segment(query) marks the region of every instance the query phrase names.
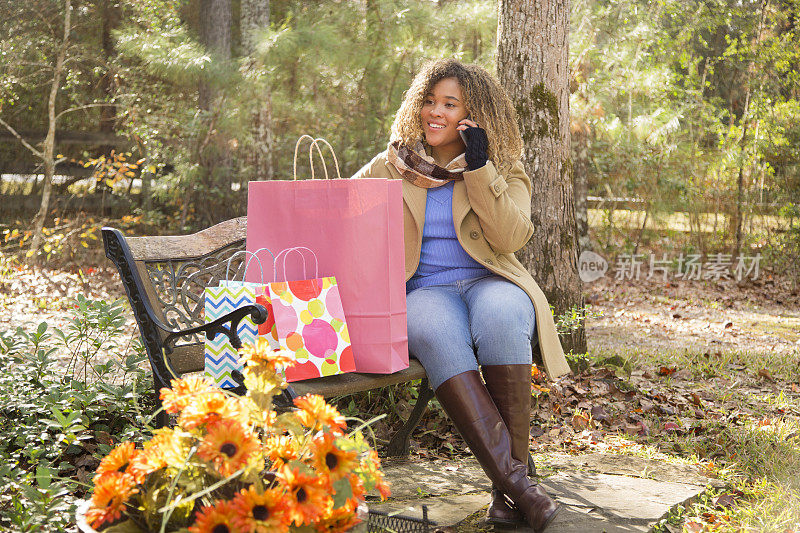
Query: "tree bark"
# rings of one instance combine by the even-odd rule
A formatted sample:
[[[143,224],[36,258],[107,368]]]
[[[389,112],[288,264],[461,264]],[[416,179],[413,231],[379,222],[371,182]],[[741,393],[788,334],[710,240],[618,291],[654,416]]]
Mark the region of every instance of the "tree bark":
[[[66,0],[65,6],[63,38],[56,57],[48,101],[48,130],[42,146],[41,156],[44,168],[44,175],[41,204],[39,210],[32,220],[33,235],[28,253],[29,258],[35,258],[42,241],[42,232],[49,207],[55,164],[54,152],[55,146],[55,135],[57,122],[56,111],[56,103],[68,47],[71,28],[71,0]]]
[[[207,75],[201,79],[198,90],[198,107],[208,115],[207,125],[209,129],[205,137],[198,145],[198,162],[202,170],[203,187],[194,193],[194,204],[199,221],[203,224],[211,225],[229,217],[231,210],[231,191],[232,175],[230,167],[231,161],[225,135],[213,129],[221,112],[221,96],[213,80]],[[200,41],[211,56],[213,62],[229,62],[231,57],[231,25],[232,19],[231,0],[200,0]]]
[[[227,61],[231,59],[231,23],[232,19],[231,8],[231,0],[200,0],[200,41],[216,60]],[[208,111],[213,103],[217,93],[209,79],[205,78],[200,81],[199,96],[199,102],[201,109]]]
[[[733,253],[734,257],[738,256],[741,252],[743,241],[743,228],[745,201],[744,171],[748,128],[749,124],[749,113],[751,102],[751,79],[755,69],[755,59],[751,59],[748,65],[746,80],[746,96],[741,121],[743,126],[739,144],[739,166],[737,176],[737,192],[735,212],[733,219],[735,226],[735,241]],[[760,45],[766,14],[770,0],[762,0],[755,42]]]
[[[273,158],[274,144],[272,125],[272,110],[270,90],[268,80],[264,85],[252,119],[252,133],[254,141],[249,163],[252,169],[252,174],[255,179],[262,180],[270,180],[274,178]],[[257,41],[257,32],[268,28],[270,21],[270,0],[241,0],[241,18],[240,22],[242,46],[244,55],[252,58],[255,54]]]
[[[575,135],[575,141],[573,144],[575,152],[575,163],[573,166],[573,180],[576,226],[579,245],[579,253],[583,251],[592,249],[589,233],[587,198],[588,194],[589,153],[588,140],[588,135],[582,125]]]
[[[520,259],[541,286],[558,317],[574,308],[583,309],[584,305],[577,267],[578,244],[575,217],[570,150],[568,60],[569,0],[500,0],[498,34],[498,77],[516,106],[524,145],[523,163],[532,181],[532,220],[536,230],[530,242],[519,253]],[[582,323],[577,329],[561,336],[565,351],[586,352],[585,330]]]
[[[101,32],[101,36],[103,56],[107,67],[110,67],[112,58],[116,55],[116,52],[111,32],[118,27],[120,19],[119,9],[116,4],[110,0],[104,0],[102,7],[102,15],[103,19]],[[113,135],[116,122],[116,106],[104,106],[99,108],[100,114],[99,130],[109,136]],[[116,89],[113,70],[107,68],[100,81],[105,96],[109,101],[114,97]],[[114,146],[109,146],[104,148],[111,150]]]

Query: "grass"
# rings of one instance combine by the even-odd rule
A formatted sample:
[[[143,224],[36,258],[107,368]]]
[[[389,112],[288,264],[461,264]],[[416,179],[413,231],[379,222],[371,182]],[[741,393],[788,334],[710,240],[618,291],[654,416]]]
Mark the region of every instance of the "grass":
[[[746,378],[758,378],[760,372],[766,371],[772,378],[794,381],[800,380],[800,349],[791,352],[763,351],[736,351],[724,350],[700,352],[696,350],[678,349],[655,352],[639,349],[602,349],[591,353],[584,359],[596,366],[613,366],[630,374],[633,369],[665,366],[688,370],[694,378],[705,378],[717,376],[734,378],[744,373]]]
[[[726,483],[725,489],[710,489],[690,504],[677,508],[655,528],[655,532],[682,531],[766,531],[787,532],[800,531],[800,394],[789,392],[800,376],[800,352],[788,353],[719,352],[713,354],[682,350],[660,353],[632,350],[622,353],[592,353],[588,358],[592,365],[614,366],[619,373],[630,375],[632,369],[648,369],[652,372],[661,365],[688,370],[690,377],[683,383],[709,395],[708,412],[716,408],[722,417],[701,420],[693,431],[653,435],[632,445],[611,446],[602,453],[622,453],[669,461],[676,459],[704,463],[713,475]],[[679,379],[666,378],[664,382],[677,386]],[[715,378],[731,384],[722,389]],[[775,379],[775,388],[772,381],[764,378],[765,373]],[[763,392],[765,385],[776,391]]]
[[[800,318],[793,316],[788,316],[784,317],[778,316],[765,316],[762,320],[746,322],[740,326],[741,330],[748,333],[760,334],[768,336],[775,336],[793,342],[798,342],[800,339]]]

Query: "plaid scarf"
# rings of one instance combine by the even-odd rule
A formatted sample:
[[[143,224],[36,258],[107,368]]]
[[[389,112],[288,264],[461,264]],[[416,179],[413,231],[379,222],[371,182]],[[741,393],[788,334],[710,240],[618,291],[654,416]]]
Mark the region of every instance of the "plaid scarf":
[[[432,188],[445,185],[452,181],[463,179],[463,173],[467,168],[464,153],[454,159],[444,168],[435,164],[433,158],[425,153],[423,144],[419,141],[412,149],[402,144],[398,141],[389,144],[387,155],[389,161],[400,173],[407,180],[420,188]]]

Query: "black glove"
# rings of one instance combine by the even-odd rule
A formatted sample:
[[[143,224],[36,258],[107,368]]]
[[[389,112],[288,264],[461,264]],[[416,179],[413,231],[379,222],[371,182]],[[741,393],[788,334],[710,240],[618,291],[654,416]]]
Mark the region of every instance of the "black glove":
[[[463,139],[466,146],[465,157],[469,170],[475,170],[481,168],[487,163],[488,157],[488,138],[485,130],[479,127],[469,127],[465,130],[461,131]]]

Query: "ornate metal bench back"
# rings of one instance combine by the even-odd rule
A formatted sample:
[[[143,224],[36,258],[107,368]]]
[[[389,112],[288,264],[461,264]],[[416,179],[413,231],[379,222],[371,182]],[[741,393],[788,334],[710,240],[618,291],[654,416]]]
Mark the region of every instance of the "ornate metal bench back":
[[[157,299],[156,303],[160,308],[166,324],[176,329],[184,329],[200,325],[204,322],[204,287],[218,285],[219,281],[225,279],[228,260],[231,259],[229,275],[227,279],[240,280],[244,277],[245,254],[233,255],[245,248],[245,240],[239,240],[203,256],[184,260],[148,261],[143,262],[150,283]],[[196,335],[181,340],[176,346],[204,342]]]
[[[119,231],[112,228],[103,228],[103,235],[106,254],[118,268],[148,353],[153,371],[156,388],[167,385],[172,377],[179,374],[170,361],[165,361],[162,352],[166,335],[154,325],[151,315],[171,329],[181,330],[200,325],[204,323],[204,287],[216,285],[223,278],[240,281],[244,276],[245,254],[235,254],[245,248],[243,229],[246,225],[246,216],[222,223],[196,234],[176,237],[154,237],[126,239]],[[202,367],[202,339],[198,334],[177,339],[172,358],[189,355],[194,361],[188,366],[195,370]]]

